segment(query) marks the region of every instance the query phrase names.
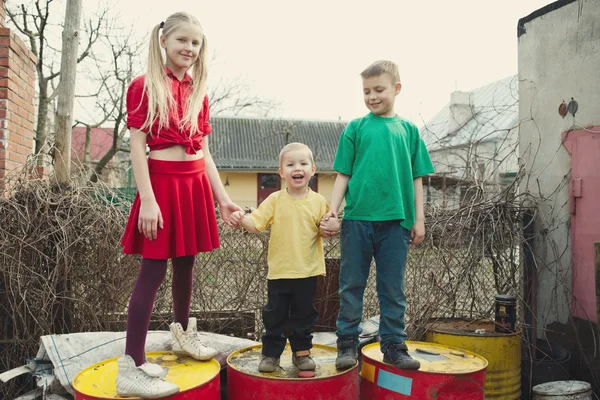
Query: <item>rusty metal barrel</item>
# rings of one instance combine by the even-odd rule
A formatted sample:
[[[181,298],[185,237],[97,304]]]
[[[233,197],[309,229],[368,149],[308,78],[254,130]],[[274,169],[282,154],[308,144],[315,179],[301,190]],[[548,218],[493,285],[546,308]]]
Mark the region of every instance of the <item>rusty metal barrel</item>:
[[[432,324],[426,334],[426,341],[462,348],[480,355],[488,361],[488,365],[485,384],[485,390],[486,400],[519,400],[521,396],[521,348],[520,329],[512,333],[503,333],[495,332],[495,322],[485,320],[473,321],[468,321],[461,319],[440,319]]]
[[[147,361],[158,364],[168,371],[164,380],[177,384],[180,388],[180,392],[164,398],[166,400],[189,400],[193,399],[212,400],[220,400],[220,364],[214,359],[207,361],[198,361],[188,356],[177,355],[171,352],[151,352],[146,354]],[[112,358],[88,367],[75,376],[72,386],[75,392],[75,400],[103,400],[120,399],[116,391],[116,378],[118,370],[118,358]]]
[[[357,366],[345,371],[338,371],[335,367],[335,359],[338,351],[333,347],[315,344],[311,350],[311,355],[316,364],[315,377],[309,378],[299,378],[297,369],[292,363],[292,354],[289,344],[280,358],[280,366],[276,372],[270,373],[262,373],[258,371],[258,365],[262,356],[262,345],[251,346],[232,353],[227,360],[227,382],[228,400],[260,399],[265,400],[345,400],[358,399],[359,389]]]
[[[480,400],[484,400],[484,385],[487,363],[483,357],[471,352],[446,345],[431,343],[405,341],[409,354],[421,363],[420,369],[415,371],[398,369],[384,362],[379,343],[375,343],[365,346],[362,350],[362,359],[360,389],[360,400]]]

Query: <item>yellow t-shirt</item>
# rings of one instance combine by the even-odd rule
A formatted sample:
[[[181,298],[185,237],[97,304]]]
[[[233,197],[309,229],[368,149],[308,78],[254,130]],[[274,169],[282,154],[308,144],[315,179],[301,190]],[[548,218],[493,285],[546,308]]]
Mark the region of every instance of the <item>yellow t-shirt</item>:
[[[296,198],[289,195],[285,189],[273,193],[264,200],[255,211],[250,214],[255,226],[258,231],[265,231],[271,226],[268,254],[268,280],[305,278],[325,274],[325,266],[322,239],[319,233],[319,224],[323,215],[330,211],[325,197],[309,189],[307,195],[301,198]]]

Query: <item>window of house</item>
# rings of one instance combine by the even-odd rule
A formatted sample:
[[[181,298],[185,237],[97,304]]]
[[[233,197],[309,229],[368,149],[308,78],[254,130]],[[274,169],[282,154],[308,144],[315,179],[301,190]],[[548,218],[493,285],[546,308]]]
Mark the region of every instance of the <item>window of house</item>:
[[[315,174],[311,179],[309,183],[309,187],[315,192],[318,192],[318,174]]]
[[[261,174],[261,187],[264,189],[277,189],[279,184],[280,178],[278,174]]]

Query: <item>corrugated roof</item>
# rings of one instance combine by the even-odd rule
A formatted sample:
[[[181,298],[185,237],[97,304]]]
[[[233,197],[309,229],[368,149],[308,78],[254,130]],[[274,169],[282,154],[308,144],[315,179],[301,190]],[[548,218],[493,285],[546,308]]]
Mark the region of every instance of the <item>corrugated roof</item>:
[[[519,120],[518,99],[518,77],[515,75],[481,87],[471,92],[470,98],[475,116],[455,132],[449,135],[447,127],[450,114],[450,102],[443,108],[429,121],[420,129],[420,133],[430,152],[451,147],[457,147],[472,143],[486,141],[504,139],[510,130],[516,128]]]
[[[228,169],[274,170],[278,170],[278,156],[281,149],[286,143],[295,142],[301,142],[310,147],[313,152],[318,170],[323,171],[331,171],[340,135],[347,123],[343,121],[330,121],[245,117],[229,117],[215,116],[210,119],[214,134],[210,138],[210,149],[218,169],[223,170]]]
[[[92,128],[90,138],[90,160],[97,161],[101,159],[108,151],[112,147],[113,135],[113,128],[103,127],[95,127],[97,128]],[[72,141],[71,148],[72,159],[81,162],[83,162],[85,150],[86,132],[86,127],[82,126],[77,126],[72,128]]]

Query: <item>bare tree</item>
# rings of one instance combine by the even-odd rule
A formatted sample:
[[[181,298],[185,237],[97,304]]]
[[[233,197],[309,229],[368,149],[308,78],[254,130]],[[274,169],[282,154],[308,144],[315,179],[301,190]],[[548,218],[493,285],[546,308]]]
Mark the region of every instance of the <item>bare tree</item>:
[[[97,182],[105,169],[119,152],[129,152],[126,122],[126,107],[125,102],[128,85],[141,67],[140,55],[145,42],[134,40],[132,31],[124,32],[122,28],[111,26],[100,34],[100,44],[96,46],[90,58],[95,61],[91,71],[87,71],[91,76],[91,80],[96,82],[95,89],[92,93],[77,96],[81,99],[94,97],[94,115],[77,118],[76,125],[86,126],[86,137],[83,162],[91,171],[89,177],[90,182]],[[245,114],[266,115],[277,106],[276,102],[251,94],[247,84],[239,76],[231,80],[220,79],[216,85],[211,85],[208,92],[211,115],[227,114],[234,115]],[[99,160],[90,159],[93,130],[106,125],[112,133],[112,145]]]
[[[208,92],[211,115],[227,114],[234,115],[239,115],[241,114],[267,116],[278,104],[272,100],[262,98],[256,95],[249,94],[250,90],[246,81],[239,76],[231,80],[220,79],[214,84],[210,84]]]
[[[38,103],[35,145],[35,154],[41,153],[47,140],[48,122],[50,105],[58,93],[58,85],[54,86],[53,82],[60,74],[58,59],[60,55],[60,50],[53,47],[51,43],[56,43],[56,33],[59,23],[52,22],[65,19],[60,10],[52,7],[56,0],[34,0],[23,3],[7,8],[7,15],[10,23],[24,36],[37,60],[36,68],[38,87]],[[98,39],[100,29],[106,20],[108,9],[106,8],[85,23],[84,34],[80,39],[82,44],[80,53],[77,57],[77,64],[85,59]]]
[[[120,29],[108,29],[106,33],[102,38],[104,57],[94,57],[95,63],[92,74],[94,80],[98,82],[97,91],[87,96],[95,98],[95,109],[100,112],[100,118],[97,122],[91,123],[78,118],[77,123],[86,126],[86,138],[84,154],[84,164],[91,168],[89,180],[96,183],[106,167],[119,151],[130,152],[125,136],[127,131],[126,120],[126,97],[128,86],[140,66],[139,57],[143,42],[134,40],[132,31],[122,33]],[[111,124],[112,141],[111,146],[102,156],[99,160],[92,160],[90,156],[90,145],[92,140],[91,136],[94,128],[100,127],[105,124]],[[110,32],[117,32],[115,35]]]

